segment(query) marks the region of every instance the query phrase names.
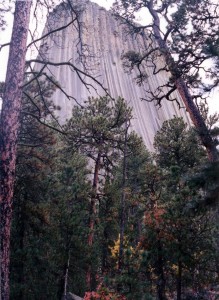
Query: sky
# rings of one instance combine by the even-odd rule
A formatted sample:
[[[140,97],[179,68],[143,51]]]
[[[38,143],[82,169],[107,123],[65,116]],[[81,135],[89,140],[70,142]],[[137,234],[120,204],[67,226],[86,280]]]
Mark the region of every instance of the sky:
[[[8,13],[6,18],[8,25],[5,31],[0,31],[0,45],[7,43],[10,41],[11,31],[12,29],[13,17],[11,13]],[[0,54],[0,81],[4,81],[6,74],[7,63],[8,57],[8,47],[5,47],[1,49]],[[111,7],[114,0],[91,0],[91,2],[94,2],[101,6],[106,8],[107,10]],[[42,22],[41,30],[43,27],[43,23],[45,22]],[[8,0],[8,3],[12,2],[10,1],[12,0]],[[1,6],[1,0],[0,1],[0,8]],[[59,1],[60,3],[60,0],[56,0]]]
[[[111,0],[91,0],[91,2],[94,2],[101,6],[105,7],[106,9],[110,9],[110,7],[111,7],[113,2],[115,1]]]
[[[0,54],[0,81],[4,81],[6,72],[8,56],[8,47],[5,47],[1,49]],[[8,25],[6,30],[2,32],[0,32],[0,45],[7,43],[10,41],[11,32],[13,20],[13,16],[9,13],[7,16],[7,21]],[[211,98],[210,96],[209,103],[210,113],[218,112],[219,113],[219,91],[215,91],[211,93]],[[110,9],[114,0],[91,0],[91,2],[94,2],[101,6],[107,8],[105,9]],[[41,23],[41,27],[42,29],[44,25],[44,22]],[[61,0],[56,0],[59,1]]]

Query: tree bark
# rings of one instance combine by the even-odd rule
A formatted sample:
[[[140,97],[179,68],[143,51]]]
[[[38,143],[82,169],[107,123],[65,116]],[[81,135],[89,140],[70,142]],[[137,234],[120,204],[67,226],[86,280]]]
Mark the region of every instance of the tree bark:
[[[70,251],[68,251],[68,258],[65,272],[64,285],[64,294],[63,299],[66,300],[67,298],[67,293],[68,277],[69,270],[70,260]]]
[[[122,183],[122,190],[120,206],[121,211],[120,216],[120,228],[119,247],[118,267],[118,269],[121,273],[123,267],[124,255],[124,241],[125,221],[125,211],[126,193],[125,188],[126,184],[127,168],[127,143],[128,127],[127,120],[126,122],[126,129],[125,133],[124,150],[123,166]]]
[[[165,278],[164,271],[163,253],[162,245],[160,240],[158,236],[157,244],[158,244],[157,250],[158,254],[156,265],[155,267],[157,275],[157,296],[159,300],[167,300],[165,291],[166,287],[166,282]]]
[[[177,300],[181,300],[182,288],[182,263],[179,257],[178,262],[178,267],[177,282]]]
[[[218,160],[218,152],[216,146],[204,121],[197,107],[194,102],[192,97],[184,80],[180,77],[175,79],[175,85],[181,97],[186,109],[187,110],[200,138],[202,143],[206,149],[208,156],[209,160],[213,162]],[[170,73],[174,76],[174,73],[176,73],[177,67],[171,54],[166,44],[161,35],[160,24],[160,20],[158,14],[154,9],[153,4],[154,6],[154,0],[151,0],[148,6],[149,11],[153,18],[153,31],[155,39],[165,60],[165,62],[169,69]]]
[[[1,141],[0,148],[1,152],[0,177],[1,175],[0,182],[1,187],[0,192],[1,218],[1,300],[9,300],[9,267],[10,245],[10,234],[12,214],[12,201],[14,190],[15,172],[15,168],[17,152],[17,145],[19,126],[19,117],[21,108],[22,86],[24,75],[25,63],[26,47],[29,23],[31,4],[32,1],[16,1],[15,6],[14,20],[9,55],[3,100],[1,118]]]
[[[94,232],[95,222],[96,210],[97,190],[98,188],[99,174],[101,159],[101,153],[100,150],[97,156],[95,164],[93,181],[92,188],[92,195],[90,205],[89,225],[88,245],[90,250],[90,254],[92,252],[92,248],[94,239]],[[91,263],[90,261],[88,268],[88,270],[86,276],[86,281],[88,290],[92,289],[91,288]]]

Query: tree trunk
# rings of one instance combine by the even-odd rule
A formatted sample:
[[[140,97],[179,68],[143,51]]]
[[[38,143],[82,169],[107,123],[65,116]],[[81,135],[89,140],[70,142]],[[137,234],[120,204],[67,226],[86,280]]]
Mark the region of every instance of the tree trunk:
[[[67,298],[67,293],[68,277],[69,270],[70,260],[70,251],[68,251],[68,258],[65,272],[64,285],[64,292],[63,299],[66,300]]]
[[[89,224],[88,247],[89,246],[90,253],[92,253],[92,249],[94,238],[95,216],[96,218],[96,203],[98,184],[99,178],[99,174],[101,159],[101,152],[99,152],[95,163],[94,174],[92,188],[92,195],[90,205]],[[91,263],[90,261],[88,268],[88,270],[86,276],[86,281],[88,290],[92,289],[91,288]]]
[[[179,257],[178,263],[178,267],[177,282],[177,300],[181,300],[182,284],[182,263]]]
[[[183,79],[180,77],[175,79],[175,85],[181,97],[186,109],[187,110],[200,138],[203,145],[206,149],[210,161],[218,161],[218,152],[216,146],[204,121],[190,93],[186,84]],[[165,60],[165,62],[169,69],[170,72],[173,77],[177,70],[177,67],[171,54],[166,44],[161,35],[160,26],[160,20],[157,12],[153,9],[154,1],[155,0],[151,0],[149,4],[148,3],[148,8],[153,18],[153,30],[155,39]]]
[[[20,239],[19,242],[19,248],[23,254],[24,248],[25,250],[25,245],[26,221],[26,217],[24,213],[22,213],[26,210],[27,196],[25,192],[24,199],[18,201],[21,202],[19,206],[19,213],[18,211],[19,219],[19,227],[16,227],[17,231],[16,233],[17,233]],[[18,283],[20,287],[19,296],[18,294],[19,299],[24,299],[24,292],[25,280],[24,271],[25,259],[21,259],[19,262],[18,273]]]
[[[25,64],[26,46],[29,22],[31,3],[31,1],[16,1],[15,6],[14,20],[9,55],[3,100],[1,118],[1,143],[0,148],[1,152],[0,179],[1,185],[0,194],[1,216],[1,300],[9,300],[9,272],[10,240],[10,234],[12,214],[12,201],[14,189],[15,173],[15,167],[17,151],[17,143],[19,127],[19,116],[21,108],[21,101],[22,91],[21,87],[23,82]]]
[[[157,241],[158,246],[157,251],[158,251],[158,255],[156,265],[155,267],[157,275],[157,295],[159,300],[165,300],[167,299],[165,294],[166,282],[165,278],[164,271],[163,252],[161,241],[160,242],[159,237]]]
[[[106,231],[106,230],[105,228],[103,234],[102,251],[102,275],[107,274],[108,268],[108,242],[107,244],[108,239],[108,235]]]
[[[124,157],[123,162],[122,187],[122,191],[120,207],[121,211],[120,216],[120,229],[119,248],[118,268],[118,269],[121,273],[121,271],[123,267],[124,246],[124,240],[125,220],[125,208],[126,194],[125,187],[126,183],[127,163],[127,143],[128,125],[126,120],[125,142],[124,140]]]

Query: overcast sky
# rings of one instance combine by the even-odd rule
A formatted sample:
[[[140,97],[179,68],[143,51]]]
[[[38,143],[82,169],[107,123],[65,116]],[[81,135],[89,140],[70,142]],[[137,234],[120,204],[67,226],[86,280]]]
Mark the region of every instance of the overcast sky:
[[[0,81],[4,81],[5,77],[8,55],[8,47],[4,47],[0,52]],[[13,18],[11,14],[8,14],[7,17],[8,26],[6,30],[2,32],[0,32],[0,44],[2,44],[6,43],[10,41],[11,31],[12,26]],[[211,98],[209,101],[210,112],[212,113],[216,111],[219,112],[219,93],[215,91],[216,92],[212,92]],[[106,9],[110,9],[114,0],[91,0],[91,1],[96,3],[101,6],[105,7]]]
[[[4,47],[0,52],[0,81],[4,81],[5,79],[7,65],[8,55],[8,47]],[[6,30],[0,32],[0,45],[7,43],[10,41],[11,32],[12,28],[13,17],[11,13],[8,13],[7,16],[7,21],[8,25]],[[91,0],[91,2],[94,2],[101,6],[105,7],[106,9],[110,9],[111,6],[113,2],[113,0]],[[1,6],[1,2],[0,4]]]

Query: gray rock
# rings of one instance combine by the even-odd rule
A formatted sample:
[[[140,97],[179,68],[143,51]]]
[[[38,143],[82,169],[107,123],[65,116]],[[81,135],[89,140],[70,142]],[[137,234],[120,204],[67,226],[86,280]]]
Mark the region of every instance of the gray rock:
[[[121,55],[129,51],[143,51],[147,46],[145,37],[128,35],[125,31],[125,27],[120,25],[110,12],[94,3],[86,1],[80,1],[77,3],[82,3],[81,8],[85,10],[81,13],[80,20],[82,25],[81,40],[84,46],[83,53],[88,56],[85,62],[90,70],[90,74],[99,80],[109,91],[111,95],[115,98],[122,96],[133,109],[134,118],[132,122],[132,128],[141,136],[149,150],[153,150],[153,141],[155,133],[159,130],[164,120],[170,119],[173,115],[182,116],[189,124],[189,119],[184,109],[179,109],[176,102],[163,101],[163,105],[160,109],[153,103],[140,100],[146,97],[145,90],[150,89],[154,91],[157,87],[165,83],[167,79],[167,74],[160,72],[154,76],[151,66],[145,65],[145,71],[147,75],[147,80],[140,86],[136,84],[134,79],[138,74],[134,69],[131,74],[125,72],[122,64]],[[83,68],[78,54],[81,50],[78,38],[78,31],[74,26],[70,26],[63,30],[54,34],[43,40],[44,46],[41,47],[41,55],[50,61],[57,62],[70,61],[76,66],[81,69]],[[97,97],[106,93],[89,78],[83,77],[86,82],[94,87],[88,90],[79,78],[75,71],[64,65],[59,67],[55,66],[48,66],[47,73],[54,76],[59,82],[64,90],[76,99],[78,103],[83,104],[89,96]],[[73,105],[76,105],[76,102],[65,97],[61,91],[57,90],[53,97],[55,104],[63,108],[58,112],[60,120],[64,123],[66,119],[70,117]],[[61,4],[49,17],[44,31],[44,35],[50,27],[51,29],[67,24],[70,20],[69,10],[64,10]],[[180,102],[180,97],[176,92],[173,96]],[[161,67],[163,62],[160,57],[157,62]]]

